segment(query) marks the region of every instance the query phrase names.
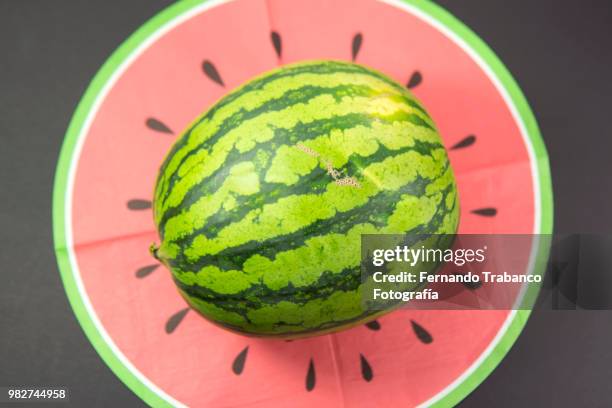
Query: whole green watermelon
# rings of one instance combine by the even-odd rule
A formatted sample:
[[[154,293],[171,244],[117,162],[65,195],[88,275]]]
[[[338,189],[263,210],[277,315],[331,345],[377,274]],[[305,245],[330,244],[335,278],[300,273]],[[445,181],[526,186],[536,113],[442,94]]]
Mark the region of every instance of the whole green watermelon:
[[[333,61],[316,61],[287,66],[264,74],[229,93],[194,122],[175,143],[161,167],[155,188],[154,207],[155,221],[162,243],[151,252],[170,269],[177,287],[190,306],[215,323],[241,333],[263,336],[298,337],[323,333],[365,322],[381,312],[367,311],[361,303],[360,234],[417,232],[422,233],[456,233],[459,209],[456,187],[448,157],[432,120],[408,90],[382,74],[359,65]]]

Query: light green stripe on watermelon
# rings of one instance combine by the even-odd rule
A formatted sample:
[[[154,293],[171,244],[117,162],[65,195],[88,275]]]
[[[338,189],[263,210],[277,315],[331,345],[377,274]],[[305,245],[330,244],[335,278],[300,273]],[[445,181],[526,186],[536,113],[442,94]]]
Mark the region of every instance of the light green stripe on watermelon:
[[[194,260],[203,255],[218,253],[222,249],[243,244],[249,241],[257,241],[290,233],[305,227],[318,220],[334,217],[338,212],[345,212],[359,206],[366,205],[371,197],[383,190],[395,191],[404,185],[416,179],[417,175],[434,181],[439,170],[437,163],[431,156],[423,156],[412,150],[398,156],[388,158],[380,163],[374,163],[363,170],[360,178],[361,188],[349,188],[331,182],[323,194],[308,194],[286,197],[275,203],[253,210],[240,221],[226,227],[213,239],[209,239],[202,235],[197,236],[190,247],[185,249],[185,256]],[[169,223],[166,232],[166,239],[171,241],[170,227]],[[256,179],[256,175],[251,173],[247,176]],[[188,214],[191,220],[197,216]]]
[[[280,235],[260,241],[250,241],[234,247],[229,247],[214,255],[207,255],[199,258],[195,261],[187,259],[183,254],[177,258],[168,259],[174,269],[185,271],[189,270],[194,271],[208,265],[216,265],[224,269],[241,269],[246,261],[253,255],[258,254],[272,259],[280,252],[301,247],[309,238],[318,234],[344,233],[356,224],[365,223],[370,223],[378,227],[386,225],[388,216],[402,196],[409,193],[413,186],[409,186],[400,191],[391,193],[387,192],[380,193],[369,201],[367,208],[358,207],[342,213],[338,213],[335,217],[316,221],[305,227],[288,234]],[[430,221],[429,229],[435,232],[440,222]]]
[[[387,207],[393,209],[388,217],[368,216],[353,220],[357,224],[361,223],[369,225],[373,225],[377,228],[375,232],[383,232],[410,231],[426,223],[429,233],[443,233],[452,230],[456,218],[448,218],[446,214],[456,215],[451,211],[456,204],[454,199],[450,201],[450,205],[443,210],[437,220],[432,219],[434,210],[442,208],[441,201],[449,202],[446,199],[454,186],[450,185],[441,192],[428,196],[417,197],[402,193],[397,200],[397,206],[394,201]],[[243,262],[237,266],[248,273],[252,272],[249,268],[251,263],[263,256],[273,260],[280,253],[289,254],[290,250],[308,247],[308,243],[314,243],[327,239],[326,236],[310,236],[297,233],[298,239],[294,241],[291,237],[281,237],[270,244],[266,241],[260,242],[257,250],[234,248],[227,248],[228,252],[236,258],[244,258]],[[327,234],[339,236],[349,231],[355,224],[349,223],[337,223],[331,225],[327,230],[323,229]],[[303,266],[312,261],[321,268],[327,264],[316,256],[310,256],[307,260],[303,260],[297,264]],[[225,269],[223,265],[217,265],[218,258],[202,263],[201,268],[205,269],[209,266],[218,266],[219,271]],[[175,270],[182,271],[189,270],[187,266],[172,263]],[[321,244],[326,243],[337,249],[338,245],[333,242],[321,241]],[[388,198],[393,198],[389,196],[383,196],[383,202]],[[197,268],[198,262],[190,264]],[[378,210],[388,210],[379,206]],[[291,267],[286,274],[291,275]],[[323,256],[322,252],[314,253]],[[363,214],[363,210],[359,214]]]
[[[233,208],[229,209],[225,206],[217,211],[214,215],[207,219],[203,226],[195,230],[189,235],[181,238],[175,242],[185,246],[194,236],[201,235],[208,237],[216,236],[218,231],[233,223],[242,219],[250,212],[267,204],[277,203],[279,199],[289,196],[315,193],[320,194],[326,191],[327,186],[331,179],[326,169],[317,166],[311,173],[300,178],[298,182],[289,188],[281,184],[262,182],[259,194],[249,196],[241,196],[232,201]],[[391,151],[381,146],[374,155],[367,157],[367,160],[356,155],[350,156],[345,166],[337,168],[344,174],[350,174],[359,177],[366,164],[381,160],[392,155]],[[413,146],[399,150],[396,154],[412,149],[428,155],[433,148],[442,148],[438,145],[432,145],[419,142]],[[421,195],[425,193],[424,183],[412,183],[406,193]],[[341,221],[336,217],[336,224]],[[393,197],[387,198],[394,201]]]
[[[247,86],[236,90],[228,97],[229,103],[219,102],[223,106],[204,115],[192,129],[182,151],[175,152],[171,161],[167,163],[167,170],[171,173],[175,172],[175,167],[180,161],[184,155],[201,144],[221,126],[223,122],[240,111],[248,111],[253,110],[272,100],[285,100],[288,105],[292,103],[291,99],[285,98],[287,93],[307,86],[325,88],[335,88],[341,86],[361,86],[368,87],[372,93],[398,93],[397,85],[386,78],[365,69],[352,69],[348,72],[342,68],[331,72],[325,67],[332,66],[339,67],[343,64],[326,62],[322,63],[314,63],[308,66],[301,67],[300,71],[294,75],[287,75],[282,71],[276,71],[258,80],[265,86],[259,87]],[[258,83],[257,79],[252,83]]]
[[[299,123],[307,123],[323,119],[333,120],[334,117],[353,113],[358,113],[369,116],[383,116],[399,112],[404,112],[418,117],[414,110],[402,103],[393,101],[385,97],[344,97],[338,102],[335,96],[327,94],[323,94],[313,98],[306,104],[299,103],[288,107],[282,110],[263,113],[251,120],[242,123],[229,131],[208,149],[202,148],[190,157],[184,171],[177,171],[181,178],[173,188],[163,203],[166,208],[179,205],[182,199],[192,185],[209,176],[217,169],[223,165],[228,154],[234,148],[244,154],[257,146],[274,138],[275,129],[291,129]],[[159,213],[163,212],[165,208],[159,208]]]
[[[225,324],[238,331],[269,334],[304,333],[323,330],[340,325],[346,325],[368,316],[368,311],[363,309],[360,304],[360,272],[358,267],[359,257],[359,236],[363,233],[385,233],[388,229],[377,229],[369,225],[353,226],[349,235],[337,239],[337,246],[332,246],[329,242],[313,245],[314,249],[327,249],[327,253],[317,260],[327,262],[322,268],[338,269],[344,264],[350,266],[340,271],[336,280],[330,279],[335,285],[330,288],[329,282],[313,284],[316,272],[304,279],[297,278],[288,283],[283,280],[288,276],[304,274],[302,268],[296,268],[294,260],[283,259],[283,253],[279,254],[279,258],[287,262],[274,260],[275,265],[259,265],[259,271],[263,277],[268,277],[270,271],[278,271],[279,267],[294,267],[285,274],[277,274],[276,278],[263,278],[269,290],[263,293],[260,284],[249,285],[236,297],[207,293],[216,284],[210,280],[210,270],[205,274],[195,276],[191,274],[182,277],[184,281],[177,281],[181,292],[192,305],[212,319]],[[420,215],[420,211],[430,211],[438,207],[429,203],[423,203],[414,207],[416,216]],[[422,232],[445,232],[450,225],[456,226],[456,218],[451,223],[441,223],[447,227],[432,231],[426,229]],[[221,273],[218,281],[227,283],[229,279]],[[282,293],[288,286],[292,289],[288,296]],[[353,254],[338,260],[338,254]],[[206,289],[204,297],[195,288]],[[442,218],[453,217],[451,212]],[[201,277],[207,280],[202,282],[196,280]],[[227,291],[228,287],[219,289]],[[251,275],[257,274],[255,269]],[[310,259],[305,257],[298,260]]]
[[[348,158],[355,154],[366,158],[383,147],[392,150],[414,146],[417,141],[424,141],[432,144],[438,142],[436,133],[428,129],[421,129],[406,121],[389,124],[374,123],[371,128],[360,126],[342,131],[333,131],[329,134],[310,140],[304,141],[303,145],[318,152],[333,164],[334,168],[341,168],[347,164]],[[204,225],[208,217],[216,212],[212,207],[218,210],[229,201],[231,203],[241,195],[255,194],[255,190],[236,191],[233,167],[229,167],[229,175],[214,193],[202,197],[192,205],[182,205],[184,211],[160,225],[166,240],[174,240],[183,236]],[[326,168],[322,161],[307,154],[295,146],[283,145],[278,147],[266,171],[254,165],[248,177],[258,178],[258,182],[277,183],[291,186],[297,183],[300,177],[308,174],[316,167]],[[413,137],[398,138],[394,136],[403,133],[413,135]],[[324,175],[327,181],[332,182],[330,175]],[[259,172],[263,177],[257,177]]]
[[[349,265],[343,265],[333,268],[329,262],[335,262],[333,254],[337,257],[345,251],[357,257],[352,259],[352,267],[358,264],[358,253],[353,251],[359,247],[342,248],[340,244],[345,243],[355,244],[355,237],[350,235],[351,228],[347,234],[329,234],[325,236],[310,238],[297,248],[293,257],[293,251],[277,252],[275,262],[269,263],[270,271],[277,270],[286,271],[286,276],[299,276],[299,269],[308,266],[307,262],[314,262],[312,266],[338,272]],[[396,206],[392,201],[391,206],[396,208],[384,223],[387,226],[367,231],[371,233],[386,231],[408,231],[424,223],[431,223],[433,214],[444,198],[440,191],[430,191],[428,196],[415,197],[404,193]],[[244,262],[243,269],[246,277],[251,276],[258,280],[261,276],[257,270],[263,273],[263,269],[254,267],[263,262],[263,257],[256,251]],[[217,272],[221,272],[220,268],[211,268],[212,264],[203,268],[198,274],[201,278],[214,280],[219,278],[218,282],[222,285],[228,284],[240,286],[240,282],[233,276],[230,282],[224,282],[223,278],[239,271],[232,271],[227,275],[213,276]],[[441,221],[435,222],[433,226],[442,225],[441,229],[431,229],[431,233],[448,231],[450,227]],[[293,259],[295,267],[274,263],[280,259]],[[443,191],[453,191],[447,187],[452,186],[452,178],[444,177],[448,182]],[[181,278],[192,279],[196,275],[182,273]],[[292,286],[300,286],[297,281],[292,281]],[[323,248],[331,248],[331,252],[325,252]],[[451,207],[455,204],[453,199],[450,203]],[[365,223],[368,225],[372,227],[372,223]],[[245,283],[246,287],[250,283]],[[310,247],[310,256],[308,251]]]
[[[214,108],[197,121],[177,145],[182,147],[173,149],[172,154],[165,163],[161,186],[156,193],[156,201],[164,196],[170,178],[178,171],[178,177],[191,169],[192,163],[198,159],[189,157],[193,151],[201,148],[203,143],[210,139],[225,127],[230,129],[252,116],[258,117],[260,111],[269,111],[296,103],[295,94],[299,95],[309,88],[318,88],[320,93],[327,89],[349,88],[357,95],[356,88],[367,89],[369,95],[385,95],[389,98],[398,98],[422,115],[423,123],[431,124],[431,120],[417,102],[398,91],[397,85],[388,79],[366,70],[358,73],[346,73],[341,71],[334,74],[322,74],[315,72],[311,72],[288,77],[282,76],[277,80],[271,81],[261,89],[252,90],[238,89],[232,95],[240,94],[239,97],[232,98],[231,102],[219,109]],[[312,66],[313,71],[331,63],[325,63]],[[336,97],[341,97],[343,92],[336,92]],[[275,102],[274,106],[266,105],[271,102]],[[334,63],[339,66],[343,64]]]
[[[428,144],[432,147],[441,147],[437,134],[431,129],[414,125],[412,115],[404,112],[398,112],[386,116],[371,117],[354,113],[337,117],[332,121],[325,119],[307,123],[301,123],[288,130],[276,128],[274,140],[257,146],[257,148],[246,153],[241,153],[234,149],[227,155],[224,166],[190,187],[180,204],[173,208],[166,208],[158,223],[161,234],[165,236],[165,228],[167,220],[188,210],[198,199],[219,189],[233,163],[243,160],[254,160],[257,173],[270,174],[270,151],[280,151],[284,149],[300,154],[303,162],[314,159],[295,147],[300,143],[312,149],[318,147],[311,144],[331,145],[323,152],[323,157],[333,157],[345,150],[344,146],[360,144],[376,145],[376,153],[385,147],[393,150],[406,146],[413,146],[415,149]],[[262,193],[273,196],[281,196],[284,194],[277,188],[266,188],[266,179],[271,180],[278,178],[280,171],[269,178],[259,181],[265,184]],[[336,167],[353,175],[360,168],[344,168],[341,164]],[[333,137],[341,142],[338,149],[334,149],[330,141]],[[405,134],[411,137],[396,138],[396,134]],[[230,202],[240,201],[240,197],[232,197]],[[326,170],[324,163],[320,163],[320,168]],[[346,164],[357,164],[354,159]],[[325,182],[330,181],[329,176],[325,176]],[[278,159],[275,157],[276,166],[278,170]]]
[[[338,273],[348,268],[354,268],[360,264],[360,234],[373,234],[388,231],[398,231],[410,230],[430,222],[437,209],[441,196],[431,196],[416,197],[405,194],[397,204],[396,209],[388,219],[388,225],[379,229],[370,223],[353,225],[346,234],[338,234],[334,233],[310,238],[301,246],[295,249],[278,253],[273,260],[256,253],[245,262],[242,270],[225,271],[215,266],[206,266],[198,272],[183,272],[175,273],[175,278],[186,285],[196,285],[208,288],[221,295],[238,293],[262,282],[268,290],[277,291],[290,284],[297,288],[312,285],[319,279],[321,270]]]
[[[439,192],[431,197],[423,196],[419,198],[404,194],[388,220],[386,227],[376,228],[370,223],[353,226],[346,235],[336,234],[310,238],[301,246],[293,251],[278,252],[275,259],[267,259],[257,254],[245,262],[243,271],[230,271],[226,274],[218,268],[206,267],[197,274],[189,273],[174,274],[182,281],[187,284],[199,283],[211,290],[216,290],[223,294],[236,293],[253,285],[265,275],[267,265],[270,271],[283,271],[283,275],[277,275],[281,280],[292,276],[291,284],[295,289],[305,284],[309,284],[316,275],[315,269],[338,272],[349,267],[356,267],[359,262],[359,234],[364,233],[377,233],[404,230],[412,230],[418,226],[428,224],[431,228],[425,232],[434,233],[448,232],[452,226],[442,220],[447,215],[457,213],[440,211],[440,204],[445,195]],[[442,216],[440,221],[432,222],[432,218],[436,209]],[[310,280],[302,277],[309,270],[313,273]],[[281,286],[271,286],[267,289],[277,290]],[[447,187],[445,193],[453,189]],[[266,280],[276,275],[272,274]],[[358,268],[355,273],[359,275]],[[343,259],[342,254],[347,255]]]

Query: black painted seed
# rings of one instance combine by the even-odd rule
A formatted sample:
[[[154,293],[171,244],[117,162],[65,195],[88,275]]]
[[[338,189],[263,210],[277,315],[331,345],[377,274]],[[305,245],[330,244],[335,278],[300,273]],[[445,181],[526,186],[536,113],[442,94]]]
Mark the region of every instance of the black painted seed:
[[[315,371],[314,362],[312,358],[311,357],[309,364],[307,373],[306,378],[306,390],[310,392],[311,391],[313,390],[316,384],[316,375]]]
[[[419,85],[422,81],[422,74],[418,71],[414,71],[409,80],[407,83],[406,87],[410,89],[414,88]]]
[[[497,209],[492,207],[485,207],[487,208],[483,208],[472,210],[471,212],[476,215],[488,217],[492,217],[497,215]]]
[[[375,320],[365,324],[366,327],[371,330],[376,331],[380,330],[381,327],[379,322],[376,320]]]
[[[352,60],[355,61],[361,47],[363,39],[363,35],[361,33],[357,33],[353,38],[352,43]]]
[[[433,342],[433,338],[431,334],[424,328],[413,320],[411,320],[411,322],[412,328],[416,336],[421,342],[425,344],[429,344]]]
[[[450,148],[452,149],[459,149],[468,147],[474,144],[476,140],[476,136],[474,135],[468,135]]]
[[[243,372],[249,347],[247,346],[237,355],[232,364],[232,370],[234,374],[239,375]]]
[[[202,67],[205,74],[208,78],[222,86],[225,86],[223,81],[215,66],[209,61],[205,60],[203,63]]]
[[[148,265],[140,268],[137,270],[135,274],[137,278],[143,278],[149,275],[150,274],[160,266],[159,264],[151,264],[153,265]]]
[[[127,202],[127,205],[128,209],[133,210],[143,210],[150,209],[152,205],[151,201],[150,200],[138,199],[132,199]]]
[[[279,33],[275,31],[271,31],[271,40],[273,44],[273,46],[278,57],[280,58],[282,54],[282,41]]]
[[[371,367],[369,363],[365,357],[360,352],[360,356],[361,370],[362,376],[365,381],[369,382],[372,380],[373,376],[373,372]]]
[[[155,131],[163,133],[173,134],[174,132],[165,124],[156,118],[150,117],[145,121],[145,125],[149,128]]]
[[[190,310],[188,307],[177,312],[170,317],[166,323],[165,328],[166,333],[169,334],[173,333],[189,311]]]

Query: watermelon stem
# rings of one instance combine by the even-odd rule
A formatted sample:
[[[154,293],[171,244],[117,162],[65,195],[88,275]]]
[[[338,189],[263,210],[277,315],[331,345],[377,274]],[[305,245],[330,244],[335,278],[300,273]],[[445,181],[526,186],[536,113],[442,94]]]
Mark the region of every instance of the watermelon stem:
[[[149,248],[149,251],[153,257],[157,260],[161,262],[161,260],[158,256],[158,253],[159,247],[156,243],[152,243]]]

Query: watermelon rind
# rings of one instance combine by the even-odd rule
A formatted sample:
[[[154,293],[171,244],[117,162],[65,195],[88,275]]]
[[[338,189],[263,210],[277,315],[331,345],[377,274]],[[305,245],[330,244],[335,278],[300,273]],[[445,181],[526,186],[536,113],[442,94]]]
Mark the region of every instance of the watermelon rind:
[[[153,205],[156,223],[162,243],[153,250],[155,258],[169,268],[180,293],[191,307],[216,324],[239,333],[257,336],[291,338],[312,336],[367,322],[376,314],[361,303],[360,235],[404,231],[414,234],[455,234],[458,226],[459,206],[455,180],[443,142],[430,116],[409,90],[378,71],[346,61],[318,60],[295,63],[271,70],[228,93],[195,121],[179,136],[160,168]],[[330,176],[331,166],[341,174],[350,174],[356,186],[338,185],[338,176]],[[436,264],[421,270],[435,271]]]

